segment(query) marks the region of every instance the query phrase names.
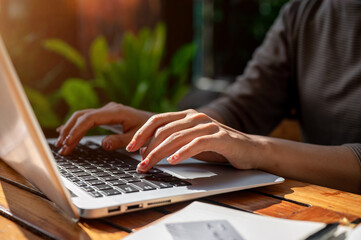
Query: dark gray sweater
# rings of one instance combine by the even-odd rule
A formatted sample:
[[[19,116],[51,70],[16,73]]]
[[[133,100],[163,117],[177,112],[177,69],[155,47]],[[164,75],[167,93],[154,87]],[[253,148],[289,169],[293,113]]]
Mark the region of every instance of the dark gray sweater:
[[[361,0],[293,0],[285,6],[267,35],[263,43],[256,51],[252,59],[247,66],[243,75],[239,77],[235,83],[231,85],[225,94],[207,106],[221,115],[229,126],[248,133],[267,135],[287,114],[291,108],[295,108],[300,122],[303,140],[305,142],[324,145],[340,145],[345,144],[351,148],[361,162]]]

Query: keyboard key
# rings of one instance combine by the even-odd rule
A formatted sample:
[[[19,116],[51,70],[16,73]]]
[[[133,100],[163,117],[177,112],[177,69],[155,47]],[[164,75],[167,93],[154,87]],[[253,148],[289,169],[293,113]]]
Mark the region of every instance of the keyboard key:
[[[162,170],[155,168],[151,168],[153,169],[148,170],[148,173],[152,174],[157,173],[163,173],[163,171],[160,171]]]
[[[75,182],[73,183],[79,187],[83,187],[88,186],[85,182],[79,181],[77,182]]]
[[[133,173],[132,175],[137,178],[143,179],[149,177],[147,178],[152,177],[152,174],[144,173]]]
[[[103,197],[103,196],[100,192],[94,191],[92,192],[87,192],[88,194],[95,198]]]
[[[104,172],[97,172],[93,174],[96,175],[98,177],[108,177],[112,176],[108,173]]]
[[[100,178],[103,180],[106,181],[114,181],[118,180],[118,178],[111,176],[105,176]]]
[[[188,186],[192,184],[186,181],[176,181],[174,182],[170,182],[171,185],[172,183],[172,185],[177,187],[182,186]]]
[[[113,189],[112,187],[106,184],[104,184],[100,185],[94,186],[95,189],[102,191],[102,190],[106,190]]]
[[[135,166],[131,166],[127,167],[122,167],[118,169],[121,170],[128,172],[126,171],[136,171],[137,167]]]
[[[157,189],[150,184],[146,182],[134,182],[136,183],[131,183],[136,186],[142,190],[145,191]]]
[[[78,168],[74,168],[72,169],[68,169],[69,172],[73,173],[77,173],[84,172],[84,171]]]
[[[138,192],[140,191],[135,188],[129,185],[123,185],[121,186],[117,186],[118,188],[122,190],[122,191],[126,193]]]
[[[123,174],[126,173],[122,170],[120,170],[114,169],[116,170],[110,169],[107,170],[113,174],[114,175]]]
[[[161,178],[162,181],[167,182],[171,182],[180,181],[180,179],[176,177],[172,176],[168,176],[170,177],[165,177]]]
[[[173,186],[172,184],[165,182],[158,181],[154,180],[146,180],[149,182],[155,185],[159,188],[163,189],[164,188],[172,188]]]
[[[82,181],[76,177],[71,177],[67,179],[72,182],[75,182]]]
[[[121,194],[121,192],[115,189],[108,189],[110,190],[105,190],[100,193],[104,194],[106,196],[117,195]]]
[[[112,185],[114,186],[125,185],[126,185],[126,182],[122,180],[115,180],[117,181],[112,181],[108,183]]]
[[[89,169],[96,169],[98,168],[92,165],[86,165],[84,166],[83,167],[83,168],[88,170]]]
[[[83,190],[87,192],[92,192],[95,190],[93,188],[89,186],[84,186],[86,187],[82,187]]]
[[[86,171],[90,173],[103,172],[105,172],[103,170],[96,168],[92,169],[87,169]]]
[[[90,175],[91,176],[88,176],[80,177],[80,179],[87,182],[95,180],[99,180],[95,177]]]
[[[86,182],[90,185],[93,186],[105,184],[104,183],[103,181],[96,179],[98,180],[93,180]]]
[[[170,177],[173,176],[169,174],[164,172],[160,172],[162,173],[155,173],[154,175],[155,177],[160,178]]]
[[[80,172],[78,173],[74,173],[75,176],[80,177],[91,176],[89,173],[85,172]]]
[[[70,178],[74,176],[70,173],[66,173],[68,172],[64,173],[61,173],[63,177],[64,176],[66,178]]]
[[[126,183],[129,183],[140,182],[141,180],[137,178],[131,177],[132,178],[127,178],[121,180],[128,182]]]
[[[125,173],[123,174],[114,175],[120,179],[127,178],[129,178],[134,177],[130,174]]]

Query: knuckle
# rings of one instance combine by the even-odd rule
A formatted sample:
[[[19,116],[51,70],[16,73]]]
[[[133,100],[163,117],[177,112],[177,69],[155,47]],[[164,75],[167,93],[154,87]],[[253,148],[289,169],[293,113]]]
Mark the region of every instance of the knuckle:
[[[83,115],[84,111],[80,110],[79,111],[75,111],[72,115],[77,118],[78,118]]]
[[[172,142],[177,140],[181,138],[182,136],[183,135],[179,132],[176,132],[174,133],[169,136],[169,140]]]
[[[165,127],[159,127],[155,132],[154,136],[156,137],[154,138],[162,138],[160,137],[164,136],[166,130]]]
[[[79,117],[77,122],[88,122],[92,120],[93,114],[91,112],[87,112],[89,113],[86,113]]]
[[[195,145],[198,145],[205,144],[209,139],[205,137],[200,137],[196,138],[193,140]]]
[[[213,122],[210,122],[203,125],[204,129],[210,132],[218,132],[219,130],[219,126]]]
[[[149,122],[154,124],[155,123],[159,122],[162,117],[163,117],[162,114],[158,114],[156,115],[152,115],[154,116],[150,117]]]
[[[197,113],[197,111],[193,109],[188,109],[184,111],[185,113],[189,114],[193,114]]]
[[[197,112],[197,113],[192,114],[190,117],[193,121],[194,120],[204,121],[208,120],[208,116],[206,114]]]

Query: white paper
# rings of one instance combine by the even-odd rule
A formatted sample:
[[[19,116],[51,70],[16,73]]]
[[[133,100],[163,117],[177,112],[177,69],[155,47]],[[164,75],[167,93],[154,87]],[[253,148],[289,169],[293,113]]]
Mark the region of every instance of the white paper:
[[[172,240],[172,236],[168,231],[165,226],[166,223],[173,223],[199,221],[216,220],[226,220],[237,230],[241,237],[247,240],[268,240],[272,239],[283,240],[295,240],[304,239],[311,234],[326,226],[322,223],[303,221],[289,220],[271,217],[257,215],[227,208],[199,202],[193,202],[193,203],[181,210],[171,215],[158,223],[129,235],[126,239],[131,240],[145,239],[150,240],[152,239],[157,240],[161,239],[168,240]],[[346,237],[351,232],[350,228],[339,226],[335,236],[346,233]]]
[[[361,224],[355,228],[351,233],[348,239],[349,240],[360,240],[361,238]]]

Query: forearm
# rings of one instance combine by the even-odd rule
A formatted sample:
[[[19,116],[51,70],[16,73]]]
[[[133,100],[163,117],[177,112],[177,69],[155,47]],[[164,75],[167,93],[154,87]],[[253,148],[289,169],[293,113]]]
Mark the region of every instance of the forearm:
[[[308,144],[290,141],[267,137],[253,136],[259,144],[262,150],[257,152],[255,156],[258,167],[256,168],[282,176],[312,183],[353,192],[360,193],[361,189],[361,170],[359,161],[351,150],[345,146],[324,146]]]

